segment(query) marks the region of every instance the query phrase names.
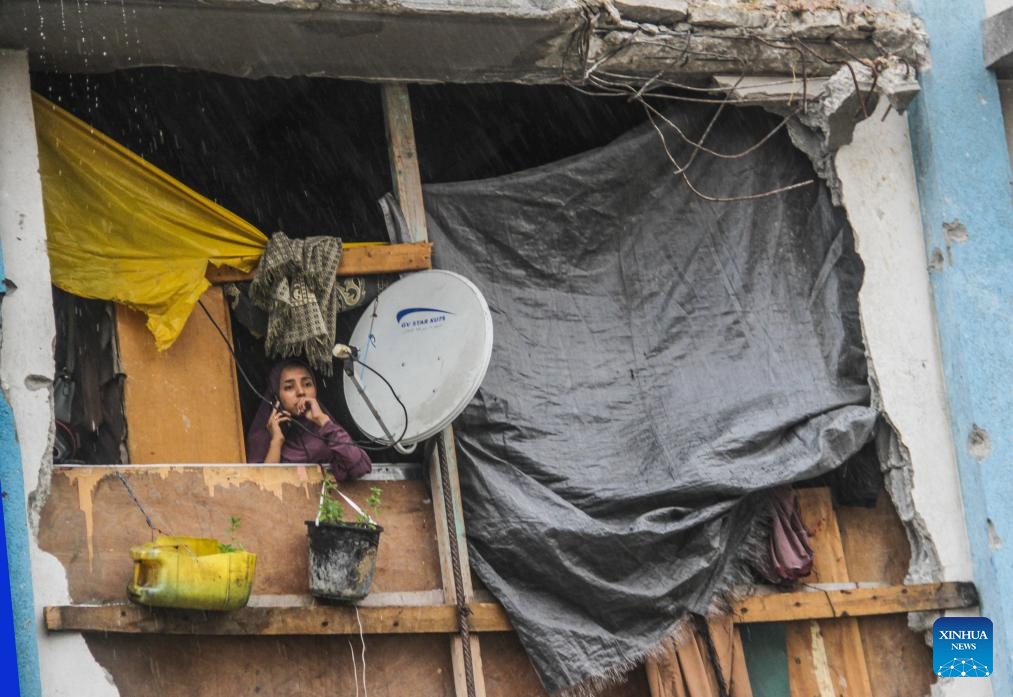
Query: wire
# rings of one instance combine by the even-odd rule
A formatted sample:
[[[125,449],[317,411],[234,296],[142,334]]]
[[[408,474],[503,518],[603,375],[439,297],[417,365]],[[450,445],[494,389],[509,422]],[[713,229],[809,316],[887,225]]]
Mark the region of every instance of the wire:
[[[400,444],[407,432],[408,424],[408,413],[406,407],[388,380],[380,373],[372,367],[357,358],[352,359],[378,376],[387,386],[403,411],[405,419],[404,429],[396,441],[388,445],[377,445],[371,442],[352,440],[353,444],[364,450],[373,451],[383,451]],[[233,346],[218,323],[200,299],[198,299],[198,304],[217,331],[230,353],[237,369],[247,384],[259,400],[269,405],[272,409],[276,408],[275,403],[265,398],[261,392],[252,381],[241,365]],[[290,422],[307,433],[316,436],[317,434],[296,419],[292,419]]]
[[[380,378],[387,386],[398,403],[401,407],[404,414],[404,427],[400,436],[388,447],[392,447],[401,443],[407,432],[408,426],[408,413],[405,405],[389,381],[379,372],[372,367],[357,358],[353,355],[352,360],[370,371]]]

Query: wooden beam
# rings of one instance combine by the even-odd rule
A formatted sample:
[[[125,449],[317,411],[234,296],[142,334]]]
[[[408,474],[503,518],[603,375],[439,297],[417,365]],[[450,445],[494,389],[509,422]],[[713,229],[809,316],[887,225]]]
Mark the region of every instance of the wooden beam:
[[[456,584],[452,566],[450,532],[446,510],[447,504],[442,485],[441,467],[438,447],[433,450],[430,463],[430,478],[437,535],[437,542],[441,565],[441,573],[446,604],[456,603]],[[455,445],[452,426],[448,426],[441,435],[445,443],[448,477],[450,481],[450,505],[457,542],[457,551],[462,573],[462,580],[465,599],[470,603],[474,596],[464,524]],[[460,636],[452,636],[451,641],[451,655],[457,697],[467,697],[463,641]],[[477,697],[485,697],[485,690],[479,638],[475,633],[470,638],[470,644]],[[477,632],[475,623],[469,622],[469,629]]]
[[[979,599],[973,583],[948,582],[930,584],[904,585],[829,591],[807,591],[750,596],[731,606],[735,623],[782,622],[896,614],[921,611],[965,608],[977,605]]]
[[[402,83],[383,84],[382,92],[391,174],[394,192],[406,221],[412,241],[423,241],[428,239],[425,214],[411,108],[407,85]]]
[[[395,273],[430,269],[432,265],[432,245],[428,242],[423,241],[405,244],[387,245],[370,245],[345,248],[336,272],[337,276],[350,276]],[[248,281],[253,279],[253,272],[243,272],[227,266],[217,267],[209,264],[206,273],[206,278],[214,284]]]
[[[282,596],[285,604],[268,602],[275,596],[255,596],[261,604],[229,613],[207,613],[196,611],[154,609],[127,603],[55,606],[46,607],[44,613],[47,629],[54,631],[133,633],[264,635],[294,634],[358,634],[354,608],[348,606],[292,604],[292,596]],[[885,615],[973,607],[979,603],[973,583],[941,583],[772,594],[747,597],[733,604],[733,620],[735,624]],[[357,606],[365,634],[434,633],[449,634],[457,632],[456,609],[453,604]],[[472,632],[512,632],[508,617],[499,604],[492,602],[469,603]],[[376,594],[376,601],[430,597],[430,591],[422,594]]]
[[[50,606],[44,609],[45,624],[48,631],[65,631],[143,634],[276,636],[281,635],[358,635],[360,620],[363,634],[449,634],[457,631],[457,611],[454,605],[363,607],[328,605],[292,607],[246,607],[230,613],[159,609],[124,603],[104,605]],[[471,611],[471,622],[476,631],[499,632],[512,631],[511,626],[503,609],[497,603],[472,603],[469,607]]]
[[[428,236],[410,101],[407,85],[396,83],[383,85],[382,92],[391,172],[395,193],[413,241],[428,241]],[[453,527],[457,540],[457,555],[462,575],[463,592],[467,603],[472,601],[471,571],[465,534],[453,431],[452,426],[448,426],[441,435],[446,445],[447,471],[451,484],[450,500],[446,501],[443,495],[441,469],[437,451],[434,450],[430,464],[430,476],[445,603],[456,603],[456,587],[451,561],[451,545],[447,509],[449,505]],[[468,697],[467,676],[463,639],[459,636],[451,636],[451,656],[456,697]],[[486,693],[479,638],[473,634],[468,641],[475,697],[485,697]]]

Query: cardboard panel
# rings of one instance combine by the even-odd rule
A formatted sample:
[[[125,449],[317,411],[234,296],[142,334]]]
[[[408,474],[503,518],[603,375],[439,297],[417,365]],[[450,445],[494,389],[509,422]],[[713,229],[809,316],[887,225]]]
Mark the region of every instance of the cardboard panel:
[[[128,430],[128,452],[132,464],[191,463],[245,463],[245,447],[235,371],[231,354],[215,327],[198,306],[192,314],[177,341],[165,352],[157,352],[152,336],[145,326],[145,315],[117,305],[116,317],[119,355],[122,370],[126,375],[124,398]],[[202,301],[231,342],[231,329],[222,289],[213,286],[202,296]]]

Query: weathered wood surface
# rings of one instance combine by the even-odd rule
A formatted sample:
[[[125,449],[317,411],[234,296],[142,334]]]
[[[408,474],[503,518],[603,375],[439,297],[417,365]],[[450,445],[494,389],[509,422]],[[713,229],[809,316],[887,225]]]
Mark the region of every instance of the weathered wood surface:
[[[722,694],[721,683],[727,688],[727,697],[753,697],[746,666],[741,637],[730,616],[711,618],[707,624],[714,653],[712,658],[705,638],[697,631],[691,631],[678,642],[671,640],[666,641],[663,650],[645,662],[645,670],[651,697],[718,697]],[[720,669],[720,682],[716,669]]]
[[[125,601],[125,588],[132,575],[131,547],[151,541],[152,533],[116,473],[122,473],[157,526],[169,534],[227,538],[230,517],[238,517],[242,523],[234,538],[258,556],[253,593],[260,596],[306,595],[308,591],[307,529],[304,522],[315,517],[322,477],[316,466],[182,466],[54,468],[50,492],[41,514],[39,546],[55,556],[66,569],[71,603]],[[344,482],[342,490],[361,504],[368,497],[371,485],[383,488],[383,506],[379,520],[386,529],[380,540],[373,594],[428,591],[441,588],[432,507],[423,481],[364,481]]]
[[[972,583],[943,583],[889,586],[828,591],[811,590],[789,593],[751,596],[733,605],[735,623],[781,622],[866,616],[875,616],[932,610],[964,608],[975,606],[978,601],[976,589]]]
[[[860,617],[859,624],[871,683],[876,687],[877,693],[891,697],[923,697],[931,692],[931,685],[935,682],[931,648],[925,644],[923,633],[910,630],[905,614]],[[854,581],[877,581],[892,584],[904,583],[910,561],[910,547],[904,527],[888,495],[881,491],[875,508],[842,506],[838,508],[838,519],[850,577]],[[977,595],[972,587],[967,587],[968,597],[973,600]]]
[[[280,597],[276,604],[271,604],[271,596],[255,596],[259,604],[228,614],[156,610],[125,603],[53,606],[46,608],[47,628],[56,631],[100,631],[105,632],[211,634],[334,634],[359,632],[352,607],[293,603],[293,596]],[[971,583],[940,583],[827,591],[809,591],[749,597],[735,604],[732,619],[736,624],[763,622],[881,616],[911,612],[971,607],[978,603],[977,593]],[[378,593],[375,600],[393,601],[399,598],[419,602],[414,605],[359,605],[364,631],[368,633],[455,633],[458,627],[451,603],[420,602],[435,597],[434,591],[407,593]],[[472,630],[479,633],[511,631],[511,626],[505,612],[495,602],[473,602],[468,604],[475,612],[471,619]],[[305,596],[294,596],[301,601],[306,601]],[[294,631],[279,631],[280,626]]]
[[[336,271],[337,276],[352,276],[395,273],[430,269],[432,265],[432,246],[430,242],[421,241],[406,244],[357,246],[343,249],[342,256]],[[253,279],[253,272],[243,272],[227,266],[217,267],[209,265],[206,272],[206,277],[211,283],[216,284],[249,281]]]
[[[456,604],[456,586],[451,555],[450,524],[446,511],[448,503],[443,491],[438,447],[432,453],[430,464],[430,479],[437,536],[437,545],[441,566],[441,575],[446,604]],[[450,505],[457,542],[457,553],[461,571],[464,599],[470,603],[474,596],[463,514],[456,454],[452,427],[448,426],[441,435],[445,443],[447,473],[450,484]],[[467,697],[466,669],[463,640],[459,635],[451,636],[451,659],[457,697]],[[479,638],[476,634],[469,637],[476,697],[485,697],[483,666]],[[469,629],[477,632],[476,625],[469,620]]]
[[[117,305],[116,318],[119,360],[126,377],[124,385],[124,405],[129,431],[127,443],[131,464],[204,462],[245,463],[245,443],[239,404],[237,379],[230,352],[206,314],[198,308],[193,312],[181,334],[169,349],[159,353],[147,328],[145,315]],[[202,302],[231,342],[231,324],[221,288],[209,288],[202,297]]]
[[[839,697],[872,697],[872,691],[857,619],[846,617],[832,620],[791,622],[786,625],[785,630],[791,697],[825,697],[830,694]],[[829,489],[798,489],[799,504],[803,519],[813,534],[811,541],[815,554],[811,580],[820,583],[849,582],[849,577],[838,524]]]
[[[445,634],[457,631],[456,607],[452,605],[436,605],[381,607],[363,607],[328,605],[289,607],[247,607],[227,613],[148,608],[125,603],[102,605],[51,606],[44,609],[46,628],[51,631],[105,632],[139,634],[226,635],[260,636],[358,634],[361,628],[362,634]],[[469,605],[474,631],[511,631],[511,626],[501,606],[495,603],[473,603]]]
[[[395,194],[404,216],[412,239],[417,242],[428,239],[413,121],[407,85],[402,83],[383,84],[382,93],[391,173]]]

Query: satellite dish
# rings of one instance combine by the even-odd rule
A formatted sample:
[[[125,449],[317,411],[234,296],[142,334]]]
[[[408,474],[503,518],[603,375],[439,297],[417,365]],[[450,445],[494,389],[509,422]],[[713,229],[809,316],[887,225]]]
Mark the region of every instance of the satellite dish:
[[[347,363],[343,383],[345,399],[352,418],[362,433],[375,442],[394,446],[402,452],[411,452],[417,442],[439,433],[459,415],[474,396],[484,378],[491,356],[493,336],[492,318],[486,302],[478,288],[461,275],[443,270],[429,270],[408,275],[386,289],[365,309],[349,341],[358,351],[357,359],[377,373],[357,362]],[[393,393],[404,403],[403,410]],[[389,381],[389,387],[377,374]]]

